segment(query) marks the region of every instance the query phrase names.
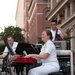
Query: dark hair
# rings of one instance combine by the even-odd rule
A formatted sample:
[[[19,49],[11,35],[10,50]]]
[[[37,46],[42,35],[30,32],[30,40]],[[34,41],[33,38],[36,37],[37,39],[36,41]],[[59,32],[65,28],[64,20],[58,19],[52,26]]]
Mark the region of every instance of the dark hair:
[[[57,20],[53,20],[50,22],[55,22],[57,25]]]
[[[12,35],[8,35],[7,38],[11,38],[10,37],[14,39]]]
[[[50,37],[51,41],[53,39],[52,34],[50,30],[45,30],[48,37],[49,35]]]

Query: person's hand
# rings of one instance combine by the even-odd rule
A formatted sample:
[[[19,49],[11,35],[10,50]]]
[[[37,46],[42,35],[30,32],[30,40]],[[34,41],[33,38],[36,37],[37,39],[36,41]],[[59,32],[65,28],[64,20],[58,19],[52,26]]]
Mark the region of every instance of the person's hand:
[[[4,55],[0,55],[0,58],[4,58]]]
[[[15,56],[11,56],[11,60],[16,60],[18,58]]]
[[[60,26],[56,26],[57,29],[60,30],[61,30],[61,27]]]
[[[23,57],[28,57],[28,58],[32,57],[32,54],[30,54]]]

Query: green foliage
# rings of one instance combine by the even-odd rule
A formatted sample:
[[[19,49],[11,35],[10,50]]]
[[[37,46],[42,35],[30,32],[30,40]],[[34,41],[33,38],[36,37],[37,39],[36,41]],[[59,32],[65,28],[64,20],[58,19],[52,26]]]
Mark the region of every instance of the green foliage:
[[[5,46],[4,44],[4,46],[0,46],[0,56],[4,50]]]
[[[24,38],[22,32],[21,34],[22,29],[18,27],[10,26],[9,26],[3,30],[5,31],[0,33],[0,34],[2,38],[3,39],[7,38],[6,37],[10,35],[13,36],[14,40],[20,42],[24,42]]]
[[[38,44],[44,44],[44,43],[40,37],[38,37]]]

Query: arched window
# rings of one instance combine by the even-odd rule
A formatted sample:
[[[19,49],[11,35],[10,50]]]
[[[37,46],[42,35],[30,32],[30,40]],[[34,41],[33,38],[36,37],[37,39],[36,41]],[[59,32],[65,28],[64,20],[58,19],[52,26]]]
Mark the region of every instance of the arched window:
[[[46,10],[45,15],[47,15],[48,14],[50,10]]]
[[[46,15],[48,14],[50,10],[46,10],[45,12],[45,16],[48,16]],[[45,17],[45,20],[47,21],[49,20]]]

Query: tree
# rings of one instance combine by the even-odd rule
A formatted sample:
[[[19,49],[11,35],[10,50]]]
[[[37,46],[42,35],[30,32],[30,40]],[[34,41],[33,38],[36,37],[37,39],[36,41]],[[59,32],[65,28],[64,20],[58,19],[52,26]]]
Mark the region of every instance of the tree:
[[[5,31],[0,33],[2,39],[5,39],[7,36],[12,35],[15,40],[15,41],[20,42],[25,42],[23,35],[21,32],[23,30],[21,28],[12,26],[9,26],[3,30]]]
[[[38,37],[38,44],[44,44],[44,43],[41,38],[42,37]]]

